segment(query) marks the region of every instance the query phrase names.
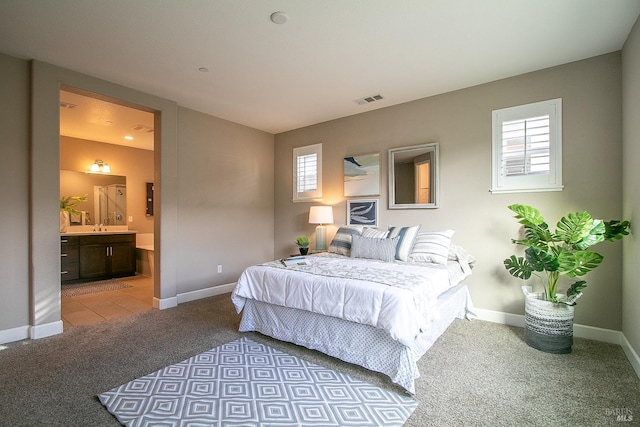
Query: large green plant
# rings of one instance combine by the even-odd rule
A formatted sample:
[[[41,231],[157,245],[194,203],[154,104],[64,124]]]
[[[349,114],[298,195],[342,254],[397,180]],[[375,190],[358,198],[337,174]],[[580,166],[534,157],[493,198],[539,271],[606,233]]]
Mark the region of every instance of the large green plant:
[[[582,277],[597,267],[603,261],[603,255],[586,249],[600,242],[618,240],[629,233],[630,221],[606,220],[595,219],[586,211],[571,213],[561,218],[556,227],[556,231],[551,231],[539,210],[527,205],[514,204],[507,207],[515,213],[515,217],[524,228],[524,238],[519,240],[511,239],[514,244],[526,246],[524,258],[514,255],[504,260],[504,264],[509,273],[515,277],[526,280],[535,275],[544,283],[545,299],[552,302],[573,305],[580,296],[587,283],[583,280],[577,280],[569,286],[565,297],[558,297],[558,280],[564,275],[570,278]]]

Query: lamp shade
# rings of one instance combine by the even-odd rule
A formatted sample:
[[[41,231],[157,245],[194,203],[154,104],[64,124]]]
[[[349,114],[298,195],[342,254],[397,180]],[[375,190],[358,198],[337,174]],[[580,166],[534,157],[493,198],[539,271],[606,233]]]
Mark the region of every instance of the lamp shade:
[[[331,206],[311,206],[309,213],[309,224],[333,224],[333,211]]]

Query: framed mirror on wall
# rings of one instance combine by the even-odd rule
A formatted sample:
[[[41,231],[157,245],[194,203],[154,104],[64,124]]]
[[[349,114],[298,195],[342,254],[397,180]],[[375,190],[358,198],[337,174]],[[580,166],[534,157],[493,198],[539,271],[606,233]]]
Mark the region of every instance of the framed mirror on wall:
[[[389,209],[423,209],[438,208],[439,194],[438,171],[439,143],[429,143],[425,144],[389,149]]]
[[[60,197],[75,196],[87,196],[87,200],[76,206],[77,211],[81,211],[81,215],[70,215],[70,226],[101,224],[108,225],[126,225],[126,177],[122,176],[102,174],[94,174],[74,171],[60,170]]]

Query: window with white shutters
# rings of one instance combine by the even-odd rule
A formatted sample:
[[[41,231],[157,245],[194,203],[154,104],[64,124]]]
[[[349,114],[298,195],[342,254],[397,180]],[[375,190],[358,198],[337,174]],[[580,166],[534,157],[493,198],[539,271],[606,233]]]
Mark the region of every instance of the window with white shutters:
[[[493,131],[492,152],[492,184],[491,191],[495,193],[505,192],[556,191],[562,190],[562,164],[561,99],[551,100],[493,111],[492,124]]]
[[[317,200],[322,198],[322,144],[316,144],[308,146],[293,149],[293,201],[308,201]]]

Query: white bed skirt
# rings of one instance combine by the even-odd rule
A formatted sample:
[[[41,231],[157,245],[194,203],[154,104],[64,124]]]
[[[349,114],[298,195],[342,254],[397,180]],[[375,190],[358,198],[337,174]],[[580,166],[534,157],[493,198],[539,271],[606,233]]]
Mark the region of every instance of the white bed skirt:
[[[290,342],[319,351],[347,362],[356,364],[388,376],[391,380],[411,393],[415,393],[414,380],[420,376],[416,361],[425,353],[456,318],[474,318],[473,307],[466,284],[459,284],[441,295],[437,300],[440,311],[438,318],[431,323],[429,330],[419,336],[411,349],[390,338],[389,333],[381,329],[311,312],[269,304],[254,300],[246,300],[239,331],[256,331],[280,340]]]

